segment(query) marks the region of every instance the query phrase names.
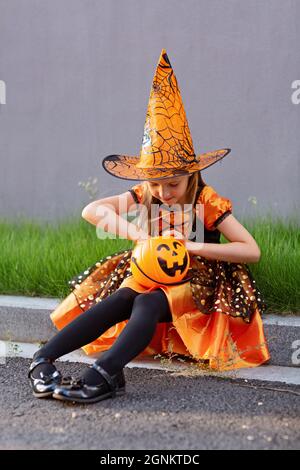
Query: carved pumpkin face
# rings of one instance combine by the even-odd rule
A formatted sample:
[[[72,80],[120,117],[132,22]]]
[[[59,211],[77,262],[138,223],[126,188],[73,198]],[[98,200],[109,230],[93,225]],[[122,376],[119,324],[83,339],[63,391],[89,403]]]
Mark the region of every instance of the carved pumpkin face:
[[[161,268],[168,276],[173,277],[175,276],[178,269],[181,275],[184,272],[188,264],[188,253],[183,244],[176,240],[173,240],[172,243],[161,243],[156,247],[158,261]]]
[[[137,282],[147,287],[151,287],[157,285],[173,285],[180,284],[188,279],[183,280],[187,273],[190,261],[189,254],[182,242],[172,237],[157,236],[138,244],[133,250],[130,265],[132,274]]]

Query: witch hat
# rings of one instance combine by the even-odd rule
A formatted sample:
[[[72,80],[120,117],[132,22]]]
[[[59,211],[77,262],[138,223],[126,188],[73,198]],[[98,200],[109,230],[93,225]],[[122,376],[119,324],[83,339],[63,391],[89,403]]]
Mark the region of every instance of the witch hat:
[[[228,148],[221,149],[206,153],[195,155],[191,136],[177,80],[165,49],[162,50],[153,80],[147,110],[140,156],[120,155],[110,155],[104,158],[102,162],[103,168],[110,174],[121,179],[132,180],[146,180],[166,178],[192,174],[197,171],[205,169],[225,157],[232,150]]]

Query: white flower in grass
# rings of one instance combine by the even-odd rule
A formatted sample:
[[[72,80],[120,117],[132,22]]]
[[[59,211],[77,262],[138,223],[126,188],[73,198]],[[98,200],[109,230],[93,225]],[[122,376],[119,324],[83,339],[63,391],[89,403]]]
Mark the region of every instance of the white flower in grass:
[[[254,196],[250,196],[248,199],[248,201],[254,205],[257,205],[257,198]]]
[[[84,182],[80,181],[78,183],[79,186],[83,187],[83,188],[89,195],[90,199],[94,199],[97,194],[99,191],[97,186],[98,178],[96,177],[94,178],[90,177],[89,176],[88,181]]]

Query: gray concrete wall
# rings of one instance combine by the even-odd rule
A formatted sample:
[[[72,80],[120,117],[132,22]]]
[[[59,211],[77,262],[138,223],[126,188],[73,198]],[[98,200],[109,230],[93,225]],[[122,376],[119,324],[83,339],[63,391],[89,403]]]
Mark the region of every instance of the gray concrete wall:
[[[0,216],[23,216],[48,220],[60,219],[69,214],[79,214],[92,197],[78,183],[97,177],[95,199],[123,191],[136,183],[112,178],[102,170],[101,161],[108,154],[125,152],[136,156],[140,151],[145,117],[152,78],[162,48],[166,48],[180,87],[193,139],[195,151],[199,153],[223,147],[230,147],[233,151],[227,158],[203,172],[204,179],[222,194],[232,199],[236,216],[272,210],[274,215],[294,214],[299,200],[299,173],[300,96],[292,87],[293,82],[300,79],[300,0],[66,0],[0,0],[0,78],[6,85],[6,104],[0,104]],[[256,197],[257,205],[247,200]]]

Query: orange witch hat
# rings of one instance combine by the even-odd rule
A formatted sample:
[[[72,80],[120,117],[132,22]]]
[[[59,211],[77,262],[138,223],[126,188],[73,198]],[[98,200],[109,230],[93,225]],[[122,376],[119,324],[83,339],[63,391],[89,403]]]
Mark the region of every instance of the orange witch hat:
[[[230,152],[229,148],[221,149],[195,156],[191,136],[177,80],[165,49],[162,49],[152,84],[146,116],[142,145],[140,156],[120,155],[109,155],[103,159],[102,166],[107,172],[116,177],[131,180],[148,180],[187,175],[206,168],[212,165],[223,158]]]

